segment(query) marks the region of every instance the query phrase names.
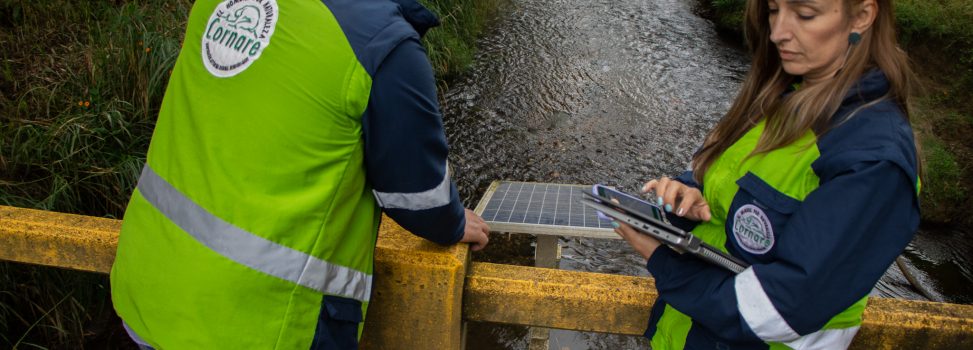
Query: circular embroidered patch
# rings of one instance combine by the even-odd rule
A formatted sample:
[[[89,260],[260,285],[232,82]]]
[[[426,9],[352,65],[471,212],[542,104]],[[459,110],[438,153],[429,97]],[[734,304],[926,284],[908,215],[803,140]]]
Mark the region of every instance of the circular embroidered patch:
[[[774,237],[773,228],[769,219],[762,209],[750,203],[739,208],[734,215],[734,222],[732,230],[739,246],[746,251],[753,254],[763,254],[768,252],[774,245]]]
[[[277,23],[279,13],[276,0],[226,0],[217,6],[206,25],[205,31],[202,39],[202,59],[207,70],[216,77],[231,77],[245,70],[257,60],[261,54],[269,45]]]

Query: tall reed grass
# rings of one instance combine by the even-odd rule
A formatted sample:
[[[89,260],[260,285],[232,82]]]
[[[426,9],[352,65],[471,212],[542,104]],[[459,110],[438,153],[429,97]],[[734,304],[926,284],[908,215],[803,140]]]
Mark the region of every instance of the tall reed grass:
[[[475,51],[475,39],[485,28],[488,23],[495,17],[502,7],[509,4],[509,0],[419,0],[426,6],[440,17],[442,25],[428,32],[424,39],[424,45],[441,84],[465,72],[473,62]]]
[[[170,70],[175,60],[190,2],[185,0],[153,1],[77,1],[57,0],[23,1],[1,0],[0,5],[0,79],[0,204],[100,216],[120,217],[139,173]],[[0,266],[0,348],[82,348],[95,342],[111,327],[105,325],[112,315],[106,276],[2,262]]]
[[[105,1],[80,1],[47,0],[43,1],[6,1],[3,59],[5,74],[0,97],[0,115],[3,119],[0,167],[4,183],[0,190],[0,204],[95,215],[120,216],[144,159],[144,155],[168,76],[180,44],[182,28],[189,5],[188,1],[146,1],[117,4]]]
[[[168,78],[180,47],[189,9],[193,5],[191,0],[0,0],[0,204],[90,215],[120,218],[145,160],[145,154]],[[118,325],[110,306],[107,276],[0,262],[0,348],[101,348],[131,345],[118,338]],[[461,74],[472,62],[475,38],[499,7],[502,0],[429,0],[421,1],[440,16],[443,26],[430,31],[424,41],[442,88],[446,78]]]

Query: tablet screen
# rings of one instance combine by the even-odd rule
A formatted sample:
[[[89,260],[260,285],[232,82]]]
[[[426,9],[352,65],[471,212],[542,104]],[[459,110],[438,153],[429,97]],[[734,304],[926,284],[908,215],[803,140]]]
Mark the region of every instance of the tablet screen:
[[[628,194],[607,187],[602,185],[594,185],[593,191],[596,195],[613,200],[617,200],[619,204],[627,208],[638,211],[643,216],[655,219],[665,223],[669,223],[662,208],[658,206]]]

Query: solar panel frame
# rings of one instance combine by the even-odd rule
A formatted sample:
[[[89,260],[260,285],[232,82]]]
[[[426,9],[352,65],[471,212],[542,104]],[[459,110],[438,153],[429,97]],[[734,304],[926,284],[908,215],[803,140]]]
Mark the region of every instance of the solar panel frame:
[[[590,191],[590,185],[579,185],[510,181],[493,181],[474,211],[486,221],[493,232],[508,232],[546,235],[620,239],[608,221],[598,219],[595,211],[579,203],[583,191]],[[514,193],[516,197],[509,197]],[[566,213],[563,206],[567,206]]]

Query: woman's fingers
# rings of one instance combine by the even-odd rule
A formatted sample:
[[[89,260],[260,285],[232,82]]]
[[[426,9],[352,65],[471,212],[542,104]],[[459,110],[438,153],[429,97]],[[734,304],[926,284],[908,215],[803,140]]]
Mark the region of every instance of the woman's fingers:
[[[634,233],[634,229],[632,228],[628,225],[617,221],[613,221],[613,226],[617,225],[613,231],[621,237],[627,240],[628,235]]]
[[[669,187],[669,184],[673,182],[667,177],[662,177],[662,178],[650,180],[651,181],[646,182],[642,189],[642,193],[655,192],[655,197],[649,198],[649,201],[659,206],[663,206],[665,203],[664,195]]]
[[[659,181],[655,179],[654,179],[645,183],[640,191],[644,194],[655,190],[659,183]]]
[[[711,213],[710,208],[704,199],[702,202],[695,205],[690,209],[690,213],[693,219],[701,221],[709,221],[711,218]]]
[[[708,205],[699,190],[688,186],[682,183],[666,177],[646,182],[642,189],[642,193],[655,192],[658,197],[649,200],[660,206],[667,212],[672,213],[681,217],[687,217],[694,220],[708,221],[711,216]]]
[[[673,211],[674,214],[680,217],[684,216],[688,212],[692,206],[692,204],[696,198],[693,192],[684,190],[681,194],[679,202],[676,205],[676,207]]]
[[[686,186],[685,186],[678,182],[670,180],[666,177],[667,185],[665,191],[662,195],[663,199],[663,206],[666,212],[673,212],[676,207],[679,203],[682,195],[682,193]]]
[[[676,210],[674,212],[676,215],[681,217],[685,215],[690,212],[690,210],[700,202],[705,202],[702,197],[702,194],[698,190],[684,186],[681,192],[681,198],[678,203]]]
[[[673,212],[681,198],[681,194],[683,190],[684,185],[667,177],[663,177],[659,179],[657,184],[654,189],[657,196],[656,204],[663,207],[666,212]]]
[[[705,199],[702,194],[699,190],[694,188],[690,188],[691,193],[692,192],[695,199],[691,202],[688,211],[689,218],[700,221],[709,221],[711,218],[711,212],[708,203]]]

